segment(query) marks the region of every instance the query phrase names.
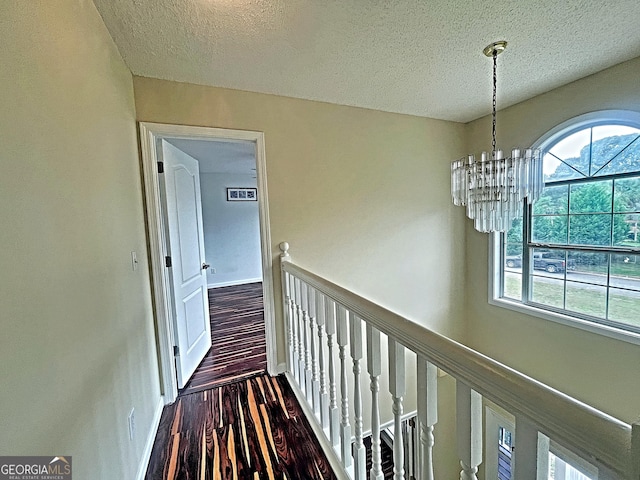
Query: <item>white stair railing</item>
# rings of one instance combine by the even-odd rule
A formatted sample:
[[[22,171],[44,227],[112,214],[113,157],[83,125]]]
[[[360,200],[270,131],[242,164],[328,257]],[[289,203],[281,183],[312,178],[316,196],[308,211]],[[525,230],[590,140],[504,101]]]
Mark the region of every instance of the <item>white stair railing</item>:
[[[288,243],[280,244],[283,300],[289,351],[287,375],[310,420],[325,437],[321,444],[329,446],[326,452],[342,470],[342,475],[357,480],[381,480],[380,435],[380,378],[383,374],[381,353],[381,332],[389,339],[389,393],[393,402],[391,410],[394,426],[394,480],[403,480],[405,463],[401,429],[406,391],[405,349],[417,354],[417,381],[416,398],[419,439],[419,458],[411,461],[410,466],[417,469],[418,479],[433,480],[439,478],[433,462],[434,428],[438,420],[437,398],[437,372],[439,368],[456,380],[456,429],[461,480],[476,480],[483,453],[482,408],[483,396],[516,417],[516,449],[512,471],[514,480],[547,480],[549,443],[551,439],[597,467],[599,480],[619,479],[640,480],[640,424],[629,425],[545,385],[467,347],[415,323],[292,263]],[[363,439],[363,420],[370,417],[372,442],[372,468],[366,473]],[[361,366],[365,352],[372,411],[363,412]],[[353,404],[353,423],[349,411],[349,401]],[[337,384],[337,367],[339,371],[339,390]],[[349,379],[353,388],[350,398]]]

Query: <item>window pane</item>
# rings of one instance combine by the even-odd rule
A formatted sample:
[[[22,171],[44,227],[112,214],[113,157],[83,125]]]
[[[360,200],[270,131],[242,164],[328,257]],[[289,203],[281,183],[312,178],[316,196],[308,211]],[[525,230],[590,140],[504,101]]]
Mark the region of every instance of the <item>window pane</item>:
[[[506,238],[506,244],[513,243],[522,243],[523,235],[523,221],[521,217],[513,220],[512,222],[512,226],[507,233]],[[522,249],[518,252],[521,253]]]
[[[535,276],[532,276],[531,281],[532,293],[531,297],[534,302],[559,308],[564,308],[564,284],[563,280],[560,280]]]
[[[632,177],[634,178],[620,179],[615,180],[614,207],[614,212],[640,212],[640,177]]]
[[[592,160],[591,175],[604,175],[627,172],[636,170],[640,164],[637,162],[633,162],[634,157],[637,159],[640,152],[640,143],[636,146],[634,142],[638,139],[640,131],[631,127],[615,125],[596,126],[592,130],[592,142],[591,154]]]
[[[522,218],[517,218],[512,221],[512,228],[506,233],[504,245],[505,265],[507,268],[521,267],[522,247],[523,225]]]
[[[608,163],[598,170],[594,170],[594,176],[613,175],[613,174],[628,173],[640,171],[640,138],[637,136],[627,136],[626,140],[631,140],[630,144],[614,158]]]
[[[548,480],[592,480],[597,479],[597,472],[593,476],[589,476],[566,461],[550,452],[549,453],[549,461]]]
[[[609,312],[608,319],[631,325],[640,326],[640,255],[615,254],[611,256],[610,286],[618,288],[610,288],[609,295]]]
[[[640,255],[614,254],[616,255],[611,255],[611,277],[610,282],[611,286],[640,291]],[[640,311],[636,314],[640,317]]]
[[[522,264],[522,256],[520,252],[522,252],[522,244],[507,244],[507,249],[505,257],[505,267],[508,269],[517,269],[521,268]],[[508,249],[511,245],[511,251]]]
[[[560,186],[545,187],[540,197],[533,205],[533,215],[539,215],[567,214],[568,209],[568,185],[564,185]]]
[[[565,309],[597,317],[604,318],[606,314],[606,298],[607,292],[606,288],[607,287],[567,281],[566,304]]]
[[[580,215],[574,215],[570,216],[569,238],[569,243],[573,245],[588,245],[605,246],[611,244],[611,214],[582,214]]]
[[[532,220],[532,241],[535,242],[546,243],[567,244],[567,216],[556,216],[534,216]]]
[[[545,183],[549,183],[572,179],[584,178],[583,174],[570,167],[555,156],[549,153],[548,153],[543,156],[543,179]]]
[[[594,253],[575,251],[568,251],[567,271],[571,273],[571,280],[606,286],[608,275],[608,260],[609,254],[605,253]]]
[[[591,129],[587,128],[571,135],[561,140],[548,151],[548,152],[562,161],[554,172],[549,176],[555,179],[560,177],[567,178],[575,178],[575,171],[580,172],[581,176],[589,176]]]
[[[556,250],[534,249],[532,253],[530,264],[536,275],[549,276],[556,278],[562,278],[566,268],[566,250]]]
[[[640,327],[640,315],[637,313],[640,312],[640,292],[611,288],[609,291],[609,319],[618,322]]]
[[[510,270],[505,272],[504,277],[504,297],[520,301],[522,300],[522,274]]]
[[[522,280],[521,271],[522,267],[523,231],[523,220],[521,214],[520,217],[513,220],[511,229],[505,234],[502,237],[504,244],[504,259],[503,274],[502,278],[503,282],[503,289],[502,296],[508,298],[520,301],[522,300]],[[522,213],[522,205],[519,211]]]
[[[606,181],[591,182],[574,185],[571,185],[570,194],[570,213],[607,213],[611,212],[612,206],[612,180]]]
[[[613,244],[619,246],[640,247],[640,214],[614,214]]]

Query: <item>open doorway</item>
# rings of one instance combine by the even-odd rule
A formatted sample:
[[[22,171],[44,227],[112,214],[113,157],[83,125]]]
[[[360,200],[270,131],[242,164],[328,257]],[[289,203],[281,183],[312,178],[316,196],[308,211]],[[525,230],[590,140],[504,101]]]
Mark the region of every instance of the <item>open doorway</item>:
[[[174,402],[180,388],[190,388],[189,381],[194,371],[201,367],[195,389],[224,375],[230,375],[230,369],[239,368],[238,374],[248,374],[247,369],[264,369],[264,362],[260,365],[236,357],[236,364],[222,365],[224,372],[212,366],[213,358],[202,359],[214,353],[219,335],[208,331],[210,315],[213,321],[220,320],[217,309],[229,314],[229,300],[252,301],[254,310],[259,295],[264,321],[260,327],[262,336],[252,337],[249,341],[264,342],[256,348],[266,353],[266,370],[272,374],[277,373],[275,352],[273,292],[263,133],[171,125],[140,123],[140,132],[151,267],[156,315],[156,326],[165,403]],[[253,320],[241,314],[225,318],[231,328],[234,321]],[[210,341],[213,336],[213,348],[204,353],[196,344]],[[189,281],[198,284],[186,291],[181,290]],[[247,340],[232,335],[241,345],[246,345]],[[245,311],[244,306],[230,310]]]
[[[202,228],[205,257],[202,263],[206,266],[207,307],[209,312],[211,347],[185,382],[180,382],[180,370],[178,369],[179,395],[190,394],[261,373],[266,372],[266,347],[262,283],[262,272],[255,144],[250,141],[226,141],[169,138],[161,141],[163,159],[165,163],[165,174],[160,183],[169,179],[168,156],[177,161],[195,159],[198,164],[202,218]]]

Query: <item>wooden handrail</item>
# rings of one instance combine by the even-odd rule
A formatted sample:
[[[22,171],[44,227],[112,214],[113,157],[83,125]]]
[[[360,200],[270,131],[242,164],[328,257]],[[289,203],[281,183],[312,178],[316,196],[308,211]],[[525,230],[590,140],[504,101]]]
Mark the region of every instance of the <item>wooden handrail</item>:
[[[575,399],[457,342],[437,333],[292,263],[287,253],[282,257],[282,270],[298,278],[355,314],[363,320],[467,385],[480,394],[514,414],[525,418],[541,432],[586,459],[624,478],[639,479],[634,472],[639,462],[632,459],[632,426]],[[634,442],[634,450],[638,449]]]

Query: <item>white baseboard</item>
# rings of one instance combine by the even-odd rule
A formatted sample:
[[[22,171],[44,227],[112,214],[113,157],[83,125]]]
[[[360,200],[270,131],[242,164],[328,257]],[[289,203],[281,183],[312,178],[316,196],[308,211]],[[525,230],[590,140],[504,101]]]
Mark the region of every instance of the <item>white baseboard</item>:
[[[253,279],[247,279],[231,281],[212,284],[208,284],[208,288],[219,288],[223,287],[240,285],[254,283],[262,282],[264,280],[261,278],[255,278]]]
[[[151,455],[153,446],[159,425],[163,409],[165,405],[163,396],[160,396],[154,414],[151,427],[148,433],[147,438],[138,469],[136,480],[144,480]]]
[[[285,373],[287,368],[286,363],[279,363],[274,366],[270,365],[268,361],[267,364],[267,373],[271,376],[276,376]]]
[[[289,372],[284,372],[287,380],[302,409],[305,416],[329,462],[338,480],[350,480],[350,475],[346,472],[336,451],[327,437],[322,427],[317,420],[311,408],[308,404],[305,396],[296,383],[293,375]]]

